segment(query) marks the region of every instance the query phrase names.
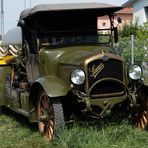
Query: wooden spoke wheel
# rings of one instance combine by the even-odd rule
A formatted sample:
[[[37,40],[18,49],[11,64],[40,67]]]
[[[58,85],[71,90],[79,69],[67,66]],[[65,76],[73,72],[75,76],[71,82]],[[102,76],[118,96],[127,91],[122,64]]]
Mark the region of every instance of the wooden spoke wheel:
[[[133,115],[132,119],[132,123],[137,127],[143,129],[148,129],[148,99],[147,95],[145,95],[142,93],[141,92],[139,96],[140,100],[139,98],[140,102],[139,100],[140,107],[139,111],[136,111],[138,112],[134,115]]]
[[[146,129],[148,126],[148,110],[144,110],[143,112],[136,117],[133,121],[134,125],[139,128],[144,129]]]
[[[60,99],[52,99],[48,96],[47,95],[44,91],[42,91],[39,93],[38,100],[37,110],[38,120],[38,125],[40,133],[44,136],[44,138],[50,141],[57,137],[59,134],[63,129],[64,125],[64,121],[63,110],[62,105]]]
[[[148,111],[147,110],[143,111],[143,113],[141,115],[139,120],[137,124],[138,127],[144,129],[147,127],[148,123]]]

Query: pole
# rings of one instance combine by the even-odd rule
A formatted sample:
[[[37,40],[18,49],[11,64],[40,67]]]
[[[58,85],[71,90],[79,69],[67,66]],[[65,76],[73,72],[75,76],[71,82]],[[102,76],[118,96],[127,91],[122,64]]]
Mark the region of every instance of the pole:
[[[3,3],[4,5],[3,0],[1,0],[1,36],[5,35],[4,34],[4,9],[3,5]]]
[[[26,9],[26,0],[24,0],[24,9]]]
[[[134,62],[134,35],[131,35],[131,63],[133,66]]]
[[[30,7],[31,9],[32,1],[31,0],[30,1]]]

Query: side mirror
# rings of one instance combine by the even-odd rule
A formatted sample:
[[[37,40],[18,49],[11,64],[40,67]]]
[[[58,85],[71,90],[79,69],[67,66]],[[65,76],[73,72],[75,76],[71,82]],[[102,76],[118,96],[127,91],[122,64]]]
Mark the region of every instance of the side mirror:
[[[121,17],[117,17],[117,20],[119,24],[122,23],[122,18]]]
[[[116,26],[114,29],[114,42],[117,43],[118,43],[118,28]]]
[[[25,21],[23,20],[19,20],[18,24],[17,25],[17,26],[24,27],[25,25]]]

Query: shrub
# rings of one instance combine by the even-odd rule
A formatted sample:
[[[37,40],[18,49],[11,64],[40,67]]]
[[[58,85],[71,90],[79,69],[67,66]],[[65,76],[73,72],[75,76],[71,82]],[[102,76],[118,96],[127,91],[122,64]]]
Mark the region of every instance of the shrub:
[[[148,23],[146,23],[142,26],[139,26],[138,28],[137,24],[133,25],[131,23],[131,26],[126,25],[122,28],[124,29],[119,32],[119,43],[118,50],[120,54],[124,57],[127,63],[129,63],[131,58],[131,35],[134,35],[134,58],[135,62],[142,63],[140,62],[146,61],[147,63],[148,59]]]

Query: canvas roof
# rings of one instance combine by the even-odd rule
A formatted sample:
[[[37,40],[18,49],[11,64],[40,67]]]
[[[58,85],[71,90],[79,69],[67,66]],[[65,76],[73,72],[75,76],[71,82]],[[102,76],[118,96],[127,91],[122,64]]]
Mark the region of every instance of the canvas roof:
[[[20,15],[20,19],[24,19],[28,17],[29,16],[33,16],[31,15],[35,14],[39,12],[55,12],[59,11],[64,12],[69,11],[67,12],[74,11],[94,11],[96,12],[97,10],[101,10],[100,13],[104,8],[106,11],[110,11],[110,13],[112,13],[121,9],[122,9],[122,7],[110,5],[111,4],[101,3],[71,3],[69,4],[44,4],[38,5],[30,9],[27,9],[23,11]],[[101,12],[104,13],[106,12]]]

